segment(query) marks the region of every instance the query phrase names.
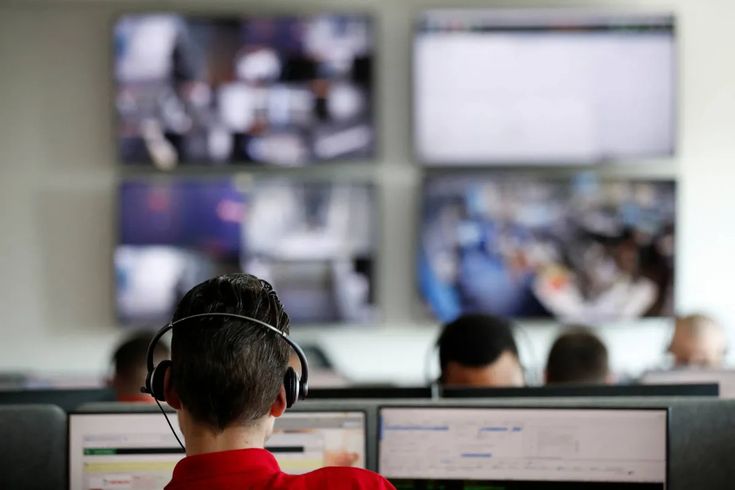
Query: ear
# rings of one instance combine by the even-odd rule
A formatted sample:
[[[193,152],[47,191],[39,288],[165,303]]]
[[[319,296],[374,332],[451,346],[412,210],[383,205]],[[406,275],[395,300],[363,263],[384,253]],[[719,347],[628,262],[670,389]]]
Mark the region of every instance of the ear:
[[[171,374],[171,368],[166,369],[164,376],[164,392],[167,404],[176,410],[180,410],[182,407],[181,401],[177,394],[172,385]]]
[[[286,399],[286,395],[284,386],[281,386],[278,395],[273,403],[270,408],[269,414],[274,417],[280,417],[285,412],[287,404]]]

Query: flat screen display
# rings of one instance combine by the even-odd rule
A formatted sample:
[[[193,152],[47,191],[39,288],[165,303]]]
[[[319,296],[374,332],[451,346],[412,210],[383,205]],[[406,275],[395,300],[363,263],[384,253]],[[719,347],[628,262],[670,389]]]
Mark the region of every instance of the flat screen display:
[[[397,489],[518,489],[612,489],[626,490],[639,489],[662,490],[667,488],[667,444],[668,423],[666,410],[471,408],[391,408],[380,409],[379,471],[393,482]]]
[[[481,175],[469,173],[435,176],[425,181],[418,261],[418,280],[421,293],[433,312],[441,321],[451,321],[462,313],[481,312],[516,318],[557,318],[564,321],[596,324],[672,314],[675,253],[676,189],[673,181],[633,180],[601,180],[590,174],[552,178],[495,172]]]
[[[376,320],[374,268],[377,239],[376,215],[373,188],[370,184],[309,182],[275,179],[224,178],[207,180],[180,178],[165,181],[131,180],[122,183],[119,194],[120,231],[114,257],[117,289],[116,302],[119,320],[125,325],[150,326],[168,322],[179,299],[193,286],[216,275],[231,272],[247,272],[267,280],[273,284],[293,323],[309,324],[366,323]]]
[[[173,469],[184,454],[160,413],[138,413],[92,414],[79,413],[69,415],[69,476],[71,489],[88,490],[123,488],[142,490],[160,490],[171,480]],[[366,428],[365,413],[357,411],[340,412],[288,412],[276,420],[273,434],[266,442],[266,447],[275,457],[284,473],[300,474],[326,466],[343,466],[366,468]],[[184,441],[178,427],[176,414],[170,412],[169,418],[180,439]]]
[[[426,11],[419,19],[414,42],[414,132],[416,157],[426,165],[584,164],[670,156],[675,152],[677,80],[675,29],[673,16],[569,11],[449,10]]]
[[[719,397],[725,399],[735,399],[735,370],[729,369],[696,368],[680,368],[665,370],[651,370],[644,373],[638,381],[643,385],[655,385],[678,386],[692,384],[717,384],[719,388]]]
[[[120,17],[114,27],[114,74],[119,158],[126,164],[144,164],[166,169],[187,165],[221,165],[234,163],[260,165],[299,166],[324,161],[371,158],[375,151],[372,74],[375,41],[371,17],[358,14],[337,15],[212,17],[169,14],[137,14]]]

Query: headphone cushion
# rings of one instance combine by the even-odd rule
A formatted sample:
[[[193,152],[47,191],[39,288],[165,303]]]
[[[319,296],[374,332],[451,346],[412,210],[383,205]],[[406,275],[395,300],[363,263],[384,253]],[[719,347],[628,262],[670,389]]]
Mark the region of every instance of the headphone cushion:
[[[289,366],[286,371],[283,383],[286,395],[287,408],[291,408],[299,398],[300,386],[300,380],[295,370]]]
[[[165,392],[164,383],[166,371],[172,366],[171,360],[163,360],[155,367],[150,376],[150,385],[149,387],[152,395],[159,401],[165,401]]]

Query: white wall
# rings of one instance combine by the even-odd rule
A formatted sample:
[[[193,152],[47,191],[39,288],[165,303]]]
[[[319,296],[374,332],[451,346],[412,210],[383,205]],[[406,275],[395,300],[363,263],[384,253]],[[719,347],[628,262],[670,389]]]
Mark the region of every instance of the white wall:
[[[115,232],[114,191],[120,168],[116,165],[111,117],[110,24],[115,13],[141,8],[212,10],[212,1],[161,2],[18,0],[0,5],[0,312],[0,370],[15,369],[78,372],[104,371],[111,348],[121,334],[113,319],[113,282],[111,260]],[[729,281],[735,277],[735,220],[729,215],[735,208],[735,60],[730,51],[735,44],[735,4],[730,0],[631,1],[630,6],[675,9],[679,16],[681,48],[681,106],[679,154],[675,161],[655,163],[644,172],[678,173],[680,188],[677,301],[680,310],[704,309],[735,327],[735,313]],[[374,328],[300,331],[296,337],[321,340],[340,367],[357,380],[421,381],[425,355],[437,329],[425,315],[413,287],[414,230],[420,170],[412,164],[409,125],[411,24],[416,10],[443,3],[418,0],[381,0],[230,2],[217,0],[218,10],[248,11],[264,4],[280,12],[298,6],[371,9],[379,18],[380,49],[378,67],[379,116],[382,151],[376,165],[353,169],[324,168],[319,172],[372,175],[383,184],[383,229],[379,284],[385,322]],[[634,373],[659,361],[667,339],[669,323],[660,319],[635,324],[604,327],[601,333],[610,346],[614,368]],[[519,336],[523,357],[530,366],[543,361],[556,330],[553,325],[525,325],[526,335]],[[526,5],[581,5],[577,2],[535,2]],[[493,5],[490,1],[467,0],[461,5]],[[584,5],[607,5],[595,0]],[[620,2],[609,0],[607,4],[620,7]]]

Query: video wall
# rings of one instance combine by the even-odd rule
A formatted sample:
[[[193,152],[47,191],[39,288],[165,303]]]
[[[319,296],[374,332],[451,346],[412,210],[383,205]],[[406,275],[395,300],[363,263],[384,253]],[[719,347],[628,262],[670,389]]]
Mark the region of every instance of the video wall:
[[[241,17],[199,17],[171,14],[122,16],[114,29],[116,100],[119,156],[127,164],[148,164],[164,169],[193,164],[208,165],[250,164],[284,166],[300,166],[322,161],[371,158],[374,153],[375,139],[372,110],[373,102],[371,77],[374,52],[372,20],[363,15],[263,16]]]
[[[636,158],[669,157],[674,154],[676,133],[676,49],[673,18],[667,15],[633,15],[582,13],[559,11],[438,10],[422,13],[414,41],[414,104],[415,152],[421,162],[428,165],[503,165],[514,164],[567,165],[571,163],[586,165]]]
[[[555,317],[568,322],[594,323],[673,314],[673,295],[676,193],[673,181],[599,180],[595,175],[583,174],[571,179],[528,177],[511,174],[460,176],[452,175],[428,179],[424,189],[418,272],[421,290],[435,314],[447,322],[465,311],[485,312],[503,316],[529,318]]]
[[[641,178],[651,158],[670,163],[677,141],[677,45],[673,15],[569,10],[446,9],[417,12],[413,43],[412,93],[414,163],[423,175],[420,218],[414,250],[416,294],[436,320],[448,322],[464,312],[486,312],[516,318],[556,318],[563,321],[596,324],[672,314],[675,281],[676,185],[673,170],[668,178]],[[379,248],[405,245],[406,240],[381,233],[380,189],[376,149],[380,146],[375,82],[379,43],[372,14],[317,12],[303,15],[183,15],[176,13],[141,13],[119,17],[113,26],[117,154],[124,170],[119,189],[119,236],[114,255],[117,317],[124,326],[149,326],[167,322],[181,296],[196,283],[223,272],[246,271],[272,281],[295,325],[373,325],[381,321]],[[325,161],[340,169],[331,173],[318,166]]]
[[[125,324],[160,324],[169,320],[177,303],[190,288],[209,278],[223,273],[247,271],[273,283],[293,323],[369,323],[376,320],[374,265],[378,232],[374,210],[374,193],[371,185],[303,182],[279,179],[178,179],[159,182],[125,181],[120,188],[120,233],[115,255],[118,319]]]

